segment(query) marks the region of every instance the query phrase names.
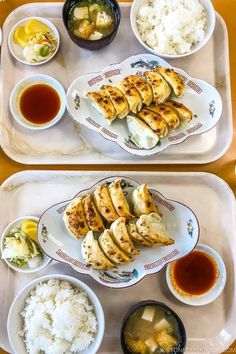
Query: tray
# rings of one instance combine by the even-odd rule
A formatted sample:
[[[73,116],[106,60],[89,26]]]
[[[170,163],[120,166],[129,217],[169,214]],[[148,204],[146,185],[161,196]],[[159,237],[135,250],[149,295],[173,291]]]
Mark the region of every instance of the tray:
[[[119,342],[119,331],[121,322],[128,308],[133,304],[144,299],[154,299],[164,302],[179,314],[185,325],[187,333],[187,348],[186,353],[219,353],[224,351],[233,341],[236,336],[235,318],[236,308],[235,283],[236,241],[235,198],[228,185],[222,180],[214,175],[203,173],[179,173],[123,172],[119,175],[134,178],[141,183],[146,182],[152,188],[157,189],[168,198],[172,198],[186,204],[195,211],[199,219],[201,229],[200,242],[215,248],[224,259],[227,270],[227,281],[225,289],[221,296],[212,304],[194,309],[194,321],[193,317],[193,308],[177,301],[168,290],[165,280],[165,271],[145,277],[138,285],[122,290],[105,288],[86,275],[79,275],[70,268],[64,264],[53,262],[43,271],[29,276],[14,272],[8,269],[4,262],[0,262],[0,270],[1,284],[0,301],[1,305],[0,314],[2,325],[0,329],[0,346],[11,353],[6,333],[6,320],[9,307],[16,293],[29,281],[44,274],[62,273],[77,277],[86,283],[95,291],[102,303],[106,318],[106,333],[99,354],[118,354],[122,353]],[[0,190],[0,219],[0,231],[13,219],[19,216],[32,214],[37,216],[49,206],[63,199],[70,198],[79,190],[91,185],[102,178],[113,175],[118,175],[119,173],[52,171],[26,171],[14,175],[4,182]],[[206,210],[211,211],[209,215]]]
[[[1,128],[1,145],[6,154],[16,161],[27,164],[139,164],[194,163],[198,164],[211,162],[221,157],[227,150],[232,140],[232,113],[230,93],[229,57],[228,48],[228,38],[226,26],[222,18],[217,13],[216,27],[212,38],[205,47],[192,56],[182,59],[169,61],[172,65],[182,68],[192,76],[206,81],[217,87],[222,98],[224,108],[221,120],[215,128],[208,132],[201,135],[192,137],[179,145],[169,147],[165,152],[149,157],[136,157],[124,151],[114,143],[106,141],[103,137],[76,123],[66,114],[59,124],[50,129],[38,132],[32,132],[22,128],[12,119],[8,106],[8,102],[10,93],[16,83],[25,76],[35,73],[42,73],[54,76],[67,88],[76,77],[83,74],[100,70],[108,64],[119,62],[132,55],[141,53],[145,51],[135,38],[132,32],[130,24],[130,4],[121,3],[122,19],[118,35],[112,44],[106,48],[96,52],[90,52],[77,47],[69,38],[63,26],[61,15],[62,3],[34,3],[21,6],[11,13],[5,22],[3,28],[1,88],[2,88]],[[17,62],[10,56],[7,45],[8,34],[13,25],[22,18],[30,16],[40,16],[50,19],[57,27],[61,36],[61,46],[58,53],[52,61],[37,68],[28,66]]]

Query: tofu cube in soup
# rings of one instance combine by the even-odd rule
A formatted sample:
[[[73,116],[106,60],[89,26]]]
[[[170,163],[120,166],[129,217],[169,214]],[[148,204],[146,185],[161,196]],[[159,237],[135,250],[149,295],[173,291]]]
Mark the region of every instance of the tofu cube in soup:
[[[171,328],[171,326],[169,322],[164,318],[163,319],[157,322],[154,326],[155,331],[159,332],[165,329],[167,329]]]
[[[103,34],[102,33],[97,31],[93,31],[91,35],[89,36],[89,40],[98,40],[102,38],[103,36]]]
[[[96,27],[98,28],[105,29],[111,27],[113,23],[113,20],[111,16],[106,13],[108,12],[103,11],[102,12],[98,12],[96,20]]]
[[[153,337],[148,338],[145,342],[145,343],[150,351],[152,352],[150,353],[154,353],[155,351],[158,347],[158,345],[156,341]]]
[[[79,20],[89,19],[89,11],[88,7],[76,7],[74,10],[74,17]]]
[[[91,35],[94,30],[95,26],[95,24],[93,21],[91,24],[89,20],[83,20],[80,24],[78,28],[79,29],[74,30],[74,34],[84,39],[88,39],[90,35]]]
[[[151,306],[146,306],[144,309],[142,316],[142,319],[148,321],[152,322],[155,314],[155,308]]]

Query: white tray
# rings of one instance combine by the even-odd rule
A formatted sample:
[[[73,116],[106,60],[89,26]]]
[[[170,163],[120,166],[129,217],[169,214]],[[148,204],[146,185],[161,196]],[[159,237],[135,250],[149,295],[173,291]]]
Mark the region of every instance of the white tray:
[[[132,55],[141,53],[145,51],[135,38],[132,32],[129,19],[130,9],[130,4],[121,3],[122,19],[118,35],[111,45],[97,52],[86,51],[76,46],[69,38],[64,28],[61,17],[62,3],[34,3],[21,6],[11,13],[5,22],[3,28],[2,59],[2,73],[1,78],[2,96],[1,121],[2,131],[0,143],[6,154],[20,163],[30,164],[139,164],[194,163],[198,164],[211,162],[219,158],[226,152],[232,140],[232,111],[231,107],[228,38],[226,26],[222,18],[217,14],[216,26],[213,37],[204,48],[194,55],[183,59],[170,61],[170,63],[187,71],[192,76],[206,81],[217,87],[222,97],[224,109],[221,120],[217,126],[209,132],[188,139],[179,145],[170,147],[161,154],[146,158],[136,157],[124,151],[114,143],[106,141],[103,137],[76,123],[67,115],[53,128],[42,131],[33,132],[20,127],[11,117],[8,106],[9,96],[11,91],[16,83],[25,76],[35,73],[42,73],[54,76],[67,88],[72,81],[79,75],[100,70],[109,64],[119,62]],[[30,16],[40,16],[50,19],[57,27],[61,36],[61,45],[58,53],[53,60],[46,64],[38,67],[32,67],[16,62],[10,55],[7,45],[7,37],[13,25],[21,19]]]
[[[121,290],[107,288],[97,283],[87,275],[80,275],[64,264],[53,262],[45,270],[33,275],[25,275],[13,272],[1,260],[0,265],[1,290],[0,295],[0,316],[1,320],[0,333],[0,346],[6,350],[12,352],[8,342],[6,331],[6,322],[8,309],[15,295],[28,281],[45,274],[60,273],[72,275],[87,283],[96,293],[101,301],[105,312],[106,322],[105,338],[98,354],[115,354],[122,353],[119,342],[119,332],[122,319],[130,306],[143,299],[153,299],[164,302],[178,313],[184,322],[187,333],[187,348],[186,353],[219,353],[224,351],[233,341],[236,336],[236,300],[235,289],[236,243],[235,198],[228,185],[222,180],[214,175],[203,173],[177,173],[124,172],[120,175],[134,178],[141,183],[146,182],[150,187],[158,190],[168,198],[180,201],[193,209],[198,217],[201,229],[200,242],[215,248],[224,259],[227,270],[227,282],[223,293],[216,301],[209,305],[197,308],[190,307],[179,302],[172,296],[167,287],[165,280],[165,271],[147,277],[135,286]],[[75,195],[77,191],[93,184],[99,179],[112,175],[119,175],[119,173],[46,171],[26,171],[14,175],[4,182],[0,190],[0,231],[12,220],[17,217],[27,215],[40,215],[47,207],[64,199],[68,199]]]

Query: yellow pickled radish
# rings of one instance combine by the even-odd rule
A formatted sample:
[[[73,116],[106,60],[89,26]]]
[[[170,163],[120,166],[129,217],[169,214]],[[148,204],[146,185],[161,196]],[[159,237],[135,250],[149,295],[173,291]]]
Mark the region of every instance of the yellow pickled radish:
[[[46,25],[40,21],[39,21],[35,19],[31,19],[33,20],[29,20],[25,26],[25,31],[27,34],[31,34],[43,32],[50,32],[50,28]]]
[[[33,220],[27,219],[23,221],[21,227],[22,232],[23,232],[28,235],[31,239],[37,242],[37,222]]]
[[[25,31],[25,27],[21,26],[19,26],[16,30],[14,34],[13,38],[16,44],[18,44],[22,46],[23,47],[25,47],[28,43],[31,37],[31,35],[26,33]]]
[[[37,242],[37,228],[28,228],[25,233],[34,241]]]

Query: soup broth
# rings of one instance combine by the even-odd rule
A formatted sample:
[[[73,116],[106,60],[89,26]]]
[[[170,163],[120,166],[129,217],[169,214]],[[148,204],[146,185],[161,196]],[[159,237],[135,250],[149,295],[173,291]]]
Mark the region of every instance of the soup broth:
[[[113,10],[111,6],[102,0],[90,1],[92,0],[84,0],[75,5],[70,11],[68,20],[68,24],[69,30],[79,37],[83,39],[90,40],[98,40],[107,36],[112,33],[115,27],[116,23],[116,18]]]
[[[131,315],[126,324],[124,331],[124,335],[125,341],[131,353],[148,354],[156,354],[171,353],[177,345],[179,341],[179,329],[177,321],[174,316],[170,312],[163,308],[158,306],[152,306],[148,305],[140,308]]]

